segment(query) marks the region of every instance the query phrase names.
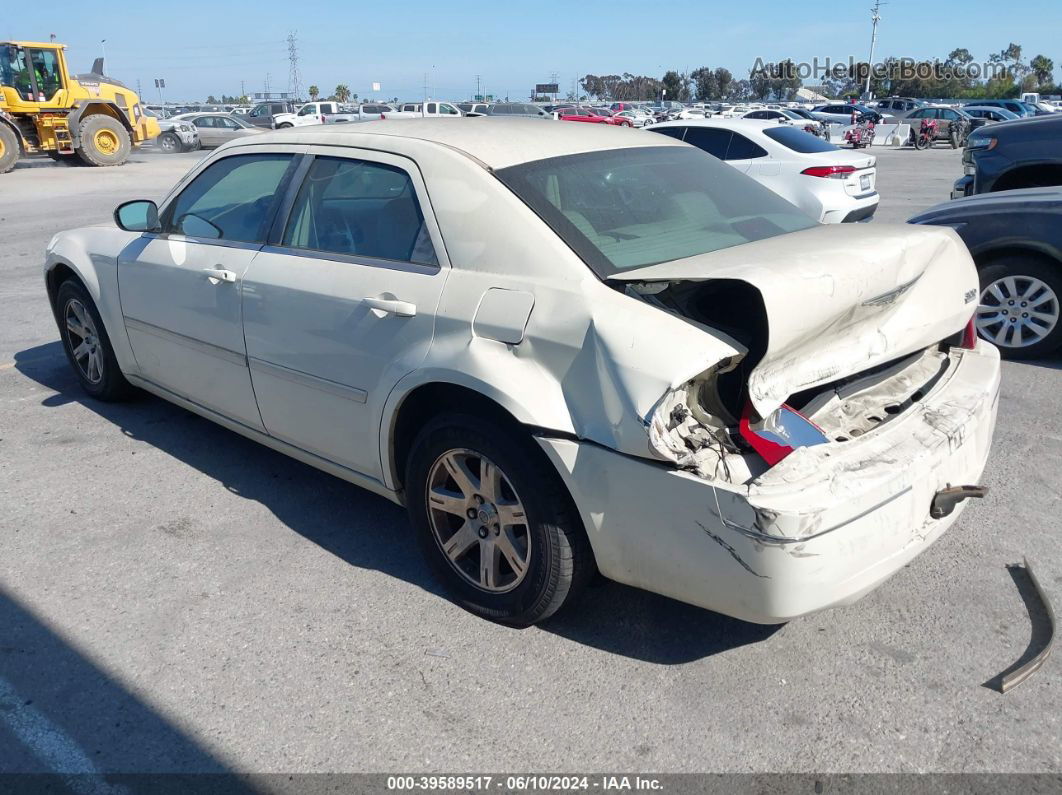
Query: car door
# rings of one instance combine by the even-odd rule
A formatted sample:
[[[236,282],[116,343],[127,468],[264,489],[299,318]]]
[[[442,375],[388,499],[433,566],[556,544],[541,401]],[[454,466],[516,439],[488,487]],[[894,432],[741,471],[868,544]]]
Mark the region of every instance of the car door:
[[[271,127],[271,121],[270,106],[267,104],[261,104],[252,109],[247,115],[247,119],[253,126],[267,128]]]
[[[254,260],[244,281],[244,329],[254,390],[265,427],[270,434],[318,456],[374,478],[383,477],[378,443],[383,405],[395,382],[418,366],[427,353],[434,333],[435,314],[448,268],[424,184],[416,165],[407,158],[375,151],[313,147],[304,178],[291,190],[290,208],[278,222],[270,243]]]
[[[220,145],[224,141],[217,126],[217,116],[202,116],[193,120],[193,124],[197,128],[201,144],[205,148],[214,148]]]
[[[242,323],[241,288],[245,270],[264,243],[285,183],[293,174],[294,149],[283,151],[232,155],[215,160],[199,173],[161,210],[161,232],[146,234],[122,251],[118,260],[119,291],[127,334],[142,378],[249,427],[262,429],[247,365]]]

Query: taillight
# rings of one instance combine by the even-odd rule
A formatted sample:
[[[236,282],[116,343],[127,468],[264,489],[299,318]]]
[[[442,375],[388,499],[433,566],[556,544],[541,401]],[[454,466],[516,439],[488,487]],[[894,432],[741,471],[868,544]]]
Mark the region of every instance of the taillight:
[[[958,347],[965,349],[971,350],[975,349],[977,341],[977,332],[975,322],[976,315],[970,317],[970,319],[962,333],[961,340]]]
[[[800,172],[805,175],[822,178],[843,179],[857,170],[854,166],[846,165],[836,165],[832,166],[824,166],[810,167]]]
[[[811,421],[789,406],[784,405],[770,414],[767,418],[754,425],[750,422],[752,408],[751,403],[747,403],[739,423],[739,433],[769,466],[773,466],[789,455],[797,448],[825,443],[829,440],[821,429]]]
[[[381,113],[379,116],[379,117],[381,120],[386,119],[386,115],[385,113]]]

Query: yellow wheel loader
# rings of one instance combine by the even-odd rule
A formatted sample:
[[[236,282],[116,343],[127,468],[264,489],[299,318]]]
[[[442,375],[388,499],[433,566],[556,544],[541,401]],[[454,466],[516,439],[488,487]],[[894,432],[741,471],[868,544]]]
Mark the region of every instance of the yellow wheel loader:
[[[103,75],[103,60],[97,58],[89,75],[69,75],[63,46],[56,43],[18,42],[0,42],[0,174],[10,171],[21,156],[43,153],[57,160],[72,160],[95,166],[113,166],[125,163],[132,147],[159,136],[160,130],[157,119],[145,115],[137,94],[119,82]]]

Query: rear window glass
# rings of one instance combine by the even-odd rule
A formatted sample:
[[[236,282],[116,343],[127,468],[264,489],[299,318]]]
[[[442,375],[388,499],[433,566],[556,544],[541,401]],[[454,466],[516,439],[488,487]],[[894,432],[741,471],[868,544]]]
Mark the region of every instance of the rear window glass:
[[[546,159],[498,170],[495,175],[533,210],[602,278],[647,265],[693,256],[816,226],[816,222],[779,196],[733,168],[693,147],[664,146],[610,150]]]
[[[764,129],[764,134],[768,137],[793,151],[800,153],[815,153],[831,151],[837,151],[837,147],[801,129],[787,125],[780,125],[776,127]]]

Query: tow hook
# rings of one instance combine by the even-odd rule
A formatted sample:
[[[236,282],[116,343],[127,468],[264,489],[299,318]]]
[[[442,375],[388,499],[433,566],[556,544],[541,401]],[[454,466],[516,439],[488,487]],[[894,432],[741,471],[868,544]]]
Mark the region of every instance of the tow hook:
[[[936,493],[931,503],[930,516],[935,519],[941,519],[951,514],[958,503],[969,498],[984,498],[988,492],[988,487],[967,485],[946,488]]]

